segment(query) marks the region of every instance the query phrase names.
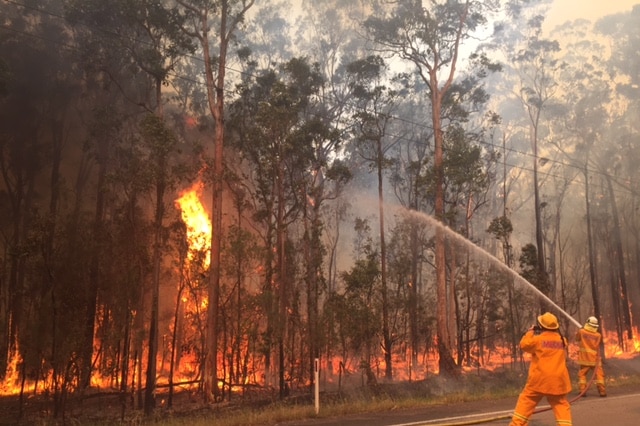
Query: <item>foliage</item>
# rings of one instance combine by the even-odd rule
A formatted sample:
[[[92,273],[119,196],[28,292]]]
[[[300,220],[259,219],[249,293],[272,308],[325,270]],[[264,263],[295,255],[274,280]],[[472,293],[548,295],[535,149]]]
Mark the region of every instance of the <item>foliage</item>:
[[[546,294],[549,290],[549,281],[545,274],[541,273],[538,263],[538,256],[536,246],[530,243],[522,247],[521,254],[519,258],[519,262],[521,270],[521,274],[527,281],[531,283],[542,292]]]

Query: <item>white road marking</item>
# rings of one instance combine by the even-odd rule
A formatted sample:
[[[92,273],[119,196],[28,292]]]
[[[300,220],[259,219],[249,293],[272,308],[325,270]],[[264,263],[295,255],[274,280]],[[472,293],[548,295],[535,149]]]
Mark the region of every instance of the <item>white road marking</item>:
[[[509,415],[514,412],[513,410],[508,410],[483,413],[461,416],[441,418],[408,423],[394,424],[389,426],[422,426],[435,425],[444,423],[445,424],[457,421],[472,420],[480,418],[489,418]],[[605,398],[595,397],[587,398],[590,404],[597,402],[601,402],[603,403],[609,400],[640,397],[640,393],[634,394],[615,396],[609,396]],[[539,409],[546,409],[551,407],[548,405],[541,405],[536,408]],[[577,400],[573,403],[575,404],[581,400]]]

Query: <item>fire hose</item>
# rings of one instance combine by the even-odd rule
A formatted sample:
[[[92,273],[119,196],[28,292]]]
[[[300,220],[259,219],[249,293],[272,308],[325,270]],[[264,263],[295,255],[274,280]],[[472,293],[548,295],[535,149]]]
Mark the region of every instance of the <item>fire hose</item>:
[[[462,426],[480,424],[487,423],[495,421],[503,420],[511,418],[513,414],[511,413],[509,414],[496,416],[488,418],[451,423],[425,423],[425,425],[434,426]],[[584,389],[577,396],[570,400],[569,399],[569,404],[573,404],[585,395],[595,380],[597,368],[598,363],[601,362],[599,356],[594,369],[593,368],[593,373],[589,381]],[[551,407],[545,407],[534,410],[533,415],[551,410]]]

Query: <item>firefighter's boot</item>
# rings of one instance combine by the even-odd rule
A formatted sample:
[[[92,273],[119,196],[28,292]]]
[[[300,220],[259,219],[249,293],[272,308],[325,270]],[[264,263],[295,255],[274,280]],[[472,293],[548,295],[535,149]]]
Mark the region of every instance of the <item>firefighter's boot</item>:
[[[597,386],[598,392],[601,398],[602,397],[606,397],[607,395],[604,385],[598,384]]]

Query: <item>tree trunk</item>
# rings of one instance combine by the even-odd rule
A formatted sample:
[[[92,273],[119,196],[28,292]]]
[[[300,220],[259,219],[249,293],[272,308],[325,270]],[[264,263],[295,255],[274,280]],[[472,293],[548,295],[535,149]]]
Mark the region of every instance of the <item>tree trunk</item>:
[[[417,224],[412,223],[410,233],[411,267],[411,278],[409,288],[408,310],[409,317],[411,362],[411,366],[414,367],[418,365],[418,350],[419,346],[418,319],[418,269],[419,253],[418,228]]]
[[[97,309],[97,300],[99,287],[101,259],[102,259],[100,242],[102,239],[107,191],[106,182],[108,170],[109,154],[109,144],[107,140],[102,140],[97,145],[98,178],[96,192],[96,204],[94,216],[93,231],[93,249],[90,257],[88,290],[86,297],[86,308],[84,322],[83,348],[80,377],[80,386],[85,389],[89,387],[91,378],[94,336],[95,330],[95,320]]]
[[[319,299],[320,295],[319,280],[321,269],[320,236],[321,232],[320,223],[320,214],[321,200],[315,195],[312,203],[306,202],[304,207],[305,215],[305,253],[307,268],[307,274],[306,278],[307,286],[308,345],[309,350],[308,371],[310,385],[314,384],[315,359],[320,357],[320,350],[318,345],[320,328],[319,323]],[[323,193],[322,171],[318,170],[316,174],[320,180],[320,184],[312,189],[313,195]],[[312,216],[308,217],[307,212]],[[309,387],[313,390],[313,385]],[[308,208],[311,203],[311,209]],[[307,194],[310,198],[312,195]]]
[[[284,220],[285,207],[284,180],[284,164],[281,163],[277,168],[276,187],[277,204],[276,221],[277,278],[278,292],[278,316],[277,323],[278,363],[279,393],[280,399],[284,399],[288,394],[288,389],[285,376],[285,349],[286,331],[288,323],[287,316],[287,309],[288,281],[286,273],[286,255],[285,251],[286,239],[286,232]],[[282,150],[278,156],[281,161],[284,157]],[[279,147],[282,149],[282,143]]]
[[[148,344],[148,357],[145,386],[145,393],[144,412],[148,416],[152,413],[156,405],[155,399],[157,375],[157,358],[159,334],[159,312],[160,280],[162,263],[164,239],[163,240],[164,228],[163,222],[165,211],[164,198],[167,187],[167,165],[168,161],[167,154],[164,149],[157,153],[157,158],[153,158],[155,165],[155,198],[156,205],[153,225],[154,231],[153,252],[152,289],[151,313]],[[155,94],[157,103],[156,110],[156,115],[160,118],[162,126],[163,109],[162,102],[162,79],[156,76],[155,87]],[[154,141],[150,143],[165,143],[166,141]]]
[[[217,373],[218,343],[218,324],[219,308],[222,219],[223,166],[224,162],[224,88],[226,68],[226,58],[228,43],[226,23],[227,23],[228,1],[222,1],[220,14],[219,53],[217,60],[218,66],[214,77],[214,62],[210,55],[210,49],[208,35],[207,11],[202,11],[202,43],[204,58],[208,105],[215,124],[214,147],[214,159],[212,173],[212,229],[210,259],[209,288],[208,286],[209,300],[207,314],[207,346],[205,350],[205,397],[212,395],[214,400],[219,400],[219,393]]]
[[[150,415],[153,411],[155,407],[155,398],[157,367],[158,338],[160,278],[163,240],[162,236],[163,232],[164,201],[165,185],[164,178],[157,182],[156,191],[156,210],[154,224],[153,271],[152,280],[152,290],[151,313],[149,333],[149,339],[147,369],[145,385],[145,401],[144,410],[146,415]],[[159,170],[164,170],[164,161],[162,161]]]
[[[382,137],[380,136],[377,141],[377,156],[376,163],[377,167],[378,189],[379,230],[380,246],[381,286],[382,312],[382,330],[383,346],[385,365],[385,378],[390,381],[393,377],[392,362],[392,341],[389,323],[389,309],[387,281],[387,268],[386,255],[385,232],[384,204],[383,185],[383,167],[384,155],[382,147]]]
[[[124,337],[122,345],[121,373],[120,382],[120,395],[121,417],[121,421],[124,421],[127,402],[128,377],[129,369],[131,338],[131,326],[132,321],[129,306],[126,312],[126,320],[125,324]]]
[[[598,293],[598,289],[596,269],[596,258],[594,248],[590,199],[590,188],[588,164],[588,159],[586,160],[583,172],[585,180],[585,189],[586,219],[588,251],[589,274],[590,278],[591,292],[593,307],[593,315],[601,322],[600,302]]]
[[[169,386],[168,405],[167,403],[168,408],[171,408],[173,403],[173,383],[174,373],[176,366],[177,355],[178,351],[176,347],[178,342],[178,333],[180,317],[183,312],[181,308],[182,304],[182,294],[185,288],[184,277],[181,271],[180,276],[180,283],[176,299],[173,322],[173,331],[171,339],[171,349],[170,356],[169,375],[168,380]],[[183,256],[180,263],[181,264],[180,271],[184,270],[185,264],[184,259],[186,258]]]
[[[444,230],[440,227],[436,227],[435,248],[435,255],[437,306],[436,310],[439,363],[439,372],[452,376],[458,376],[459,372],[452,355],[451,338],[448,327],[447,283],[446,274],[446,251]],[[441,100],[444,93],[439,91],[435,71],[432,75],[432,119],[434,131],[434,168],[436,180],[435,185],[435,215],[437,220],[444,223],[444,195],[443,144],[443,133],[441,121]]]
[[[615,266],[618,272],[617,273],[618,280],[616,285],[619,296],[620,308],[622,316],[622,329],[627,333],[627,339],[633,339],[633,333],[631,321],[631,314],[629,302],[623,249],[622,245],[621,228],[615,195],[610,175],[605,173],[612,211],[613,225],[613,238],[615,262]]]
[[[539,190],[538,167],[538,138],[537,134],[538,126],[538,118],[540,113],[539,108],[536,112],[536,117],[531,126],[531,137],[533,164],[534,207],[535,217],[535,232],[537,252],[537,259],[538,275],[542,282],[536,283],[538,287],[544,294],[549,295],[548,278],[546,268],[544,240],[543,233],[542,216]],[[540,300],[540,310],[545,312],[548,308],[545,301]]]

